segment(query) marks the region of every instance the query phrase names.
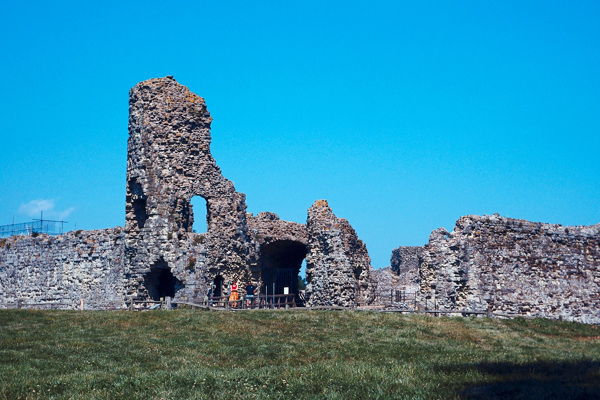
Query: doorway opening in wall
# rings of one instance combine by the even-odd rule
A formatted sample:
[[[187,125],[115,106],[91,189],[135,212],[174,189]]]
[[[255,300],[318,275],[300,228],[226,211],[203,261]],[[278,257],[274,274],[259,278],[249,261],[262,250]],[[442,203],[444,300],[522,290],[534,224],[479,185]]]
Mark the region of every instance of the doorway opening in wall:
[[[285,294],[285,292],[296,295],[296,301],[302,303],[299,297],[300,284],[299,279],[303,261],[307,253],[307,249],[306,245],[300,242],[289,240],[278,240],[261,246],[261,256],[259,260],[259,265],[262,282],[261,293],[276,294]]]
[[[206,200],[200,196],[193,196],[190,202],[193,214],[193,223],[192,232],[199,233],[203,233],[207,232],[207,209],[208,205]]]
[[[221,297],[223,292],[222,290],[224,281],[223,277],[221,275],[217,275],[214,280],[213,283],[212,291],[213,293],[213,297]]]
[[[305,258],[302,262],[301,267],[298,278],[299,291],[304,291],[306,288],[307,283],[306,280],[306,260]]]
[[[156,262],[150,267],[150,271],[144,275],[144,284],[148,293],[148,295],[152,300],[159,301],[160,299],[168,296],[173,298],[178,291],[184,287],[183,283],[173,275],[168,265],[164,260],[161,259]]]

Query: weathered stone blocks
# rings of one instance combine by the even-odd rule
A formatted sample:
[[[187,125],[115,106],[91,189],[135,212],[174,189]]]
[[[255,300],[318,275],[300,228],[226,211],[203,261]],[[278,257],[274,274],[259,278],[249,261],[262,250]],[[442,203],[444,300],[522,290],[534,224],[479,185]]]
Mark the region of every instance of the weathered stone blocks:
[[[355,232],[345,219],[336,218],[326,200],[318,200],[308,209],[307,228],[309,236],[306,274],[308,283],[307,288],[307,305],[312,306],[331,305],[348,307],[353,306],[358,302],[363,303],[372,301],[373,289],[369,276],[370,260],[365,245],[358,238]]]
[[[419,287],[419,257],[421,256],[423,247],[421,246],[404,246],[393,250],[390,262],[391,271],[397,274],[399,278],[398,285],[409,292],[416,292]]]
[[[210,151],[211,137],[210,133],[211,117],[204,100],[169,77],[140,82],[130,92],[125,227],[99,231],[71,233],[51,238],[8,238],[0,249],[0,303],[15,302],[19,299],[50,302],[65,301],[69,304],[82,298],[91,308],[124,307],[128,297],[157,300],[168,295],[178,300],[202,300],[209,295],[224,294],[226,286],[235,281],[242,284],[250,280],[264,293],[298,293],[298,274],[311,242],[319,241],[319,229],[309,234],[306,225],[282,220],[274,213],[246,214],[245,194],[237,192],[233,184],[223,176]],[[368,293],[369,258],[365,247],[345,220],[339,220],[342,259],[328,261],[319,255],[317,246],[312,249],[313,260],[320,259],[318,268],[326,268],[332,276],[354,271],[347,278],[348,291],[336,294],[336,301],[350,305],[358,292]],[[194,217],[191,201],[194,196],[200,196],[207,202],[207,232],[199,234],[192,231]]]
[[[421,302],[437,303],[438,307],[447,310],[477,310],[501,313],[564,319],[590,323],[600,323],[600,224],[589,226],[565,226],[492,216],[468,216],[459,218],[452,233],[440,228],[432,232],[428,243],[420,250],[418,270],[420,290],[419,297]],[[400,258],[397,269],[412,276],[415,270],[414,257]]]
[[[20,300],[25,304],[42,304],[61,303],[62,308],[78,308],[82,299],[85,309],[123,308],[125,298],[124,245],[124,233],[121,227],[103,230],[71,232],[60,236],[40,235],[36,237],[26,236],[17,236],[4,239],[0,242],[0,305],[14,305]]]

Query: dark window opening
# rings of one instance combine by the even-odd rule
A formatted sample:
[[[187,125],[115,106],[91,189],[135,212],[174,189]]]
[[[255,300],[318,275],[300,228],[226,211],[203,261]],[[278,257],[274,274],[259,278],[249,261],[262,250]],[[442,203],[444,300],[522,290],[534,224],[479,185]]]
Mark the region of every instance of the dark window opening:
[[[129,190],[131,198],[130,200],[133,213],[134,213],[138,228],[141,229],[144,227],[145,223],[148,218],[146,207],[147,203],[147,196],[143,192],[141,185],[134,179],[129,181]]]
[[[141,230],[143,228],[148,217],[146,210],[146,198],[141,199],[139,198],[134,200],[132,204],[135,216],[138,226]]]
[[[284,294],[286,287],[289,293],[299,294],[299,276],[303,261],[307,253],[307,249],[305,245],[299,242],[287,240],[281,240],[261,246],[261,257],[259,261],[263,287],[261,287],[261,293],[268,291],[271,295],[275,290],[275,294]]]
[[[207,232],[207,209],[208,205],[206,200],[200,196],[193,196],[190,202],[191,206],[190,209],[191,219],[193,222],[192,232],[201,233]]]
[[[144,277],[144,283],[150,299],[157,301],[165,297],[174,297],[176,292],[184,287],[183,283],[173,275],[165,261],[160,260],[151,266],[150,270]]]

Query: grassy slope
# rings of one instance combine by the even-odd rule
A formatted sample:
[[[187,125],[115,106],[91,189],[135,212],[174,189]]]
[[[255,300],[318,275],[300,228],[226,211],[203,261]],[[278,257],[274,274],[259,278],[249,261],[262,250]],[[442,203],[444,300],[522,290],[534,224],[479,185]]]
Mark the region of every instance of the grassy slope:
[[[167,312],[90,312],[3,310],[0,314],[0,399],[35,398],[237,398],[361,399],[372,398],[523,398],[530,400],[541,398],[600,398],[600,331],[597,326],[542,320],[492,320],[484,318],[442,318],[359,312],[205,312],[186,310]]]

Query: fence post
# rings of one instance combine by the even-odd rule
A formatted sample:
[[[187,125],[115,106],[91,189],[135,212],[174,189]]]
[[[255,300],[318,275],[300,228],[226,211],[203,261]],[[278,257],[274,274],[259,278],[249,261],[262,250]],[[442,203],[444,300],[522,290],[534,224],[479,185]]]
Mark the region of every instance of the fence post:
[[[84,309],[84,302],[83,298],[80,298],[80,311],[83,311]]]
[[[17,309],[21,309],[22,305],[22,299],[18,299],[17,302]]]
[[[171,305],[171,300],[172,300],[170,296],[166,296],[165,298],[166,304],[166,308],[167,310],[171,310],[172,304]]]

